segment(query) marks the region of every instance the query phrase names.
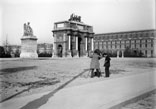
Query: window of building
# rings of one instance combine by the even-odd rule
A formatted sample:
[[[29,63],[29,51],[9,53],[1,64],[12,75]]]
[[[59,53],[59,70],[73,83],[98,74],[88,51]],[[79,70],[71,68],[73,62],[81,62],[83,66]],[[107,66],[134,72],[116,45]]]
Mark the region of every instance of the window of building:
[[[119,38],[118,37],[118,35],[115,35],[115,39]]]
[[[103,49],[106,49],[106,45],[103,45]]]
[[[129,42],[127,39],[126,44],[129,44],[130,41]]]
[[[102,49],[102,42],[99,42],[99,49]]]
[[[136,40],[136,43],[140,43],[140,40]]]
[[[106,45],[106,49],[108,49],[108,45]]]
[[[135,43],[135,40],[131,40],[131,43]]]
[[[121,44],[124,44],[126,42],[123,40],[122,39]]]
[[[147,45],[147,48],[151,48],[151,44],[149,42]]]
[[[120,45],[117,45],[116,48],[119,49],[120,49]]]
[[[151,37],[154,37],[154,33],[151,33]]]
[[[128,35],[125,35],[125,39],[128,39]]]
[[[112,41],[112,44],[115,44],[115,41]]]
[[[150,43],[151,43],[151,39],[148,39],[147,42]]]
[[[151,50],[151,56],[153,56],[153,50]]]
[[[120,44],[120,41],[118,41],[115,43]]]
[[[95,45],[95,49],[98,49],[98,42],[95,42],[94,45]]]
[[[140,42],[144,43],[147,41],[143,40]]]
[[[135,44],[131,44],[131,48],[135,48]]]
[[[140,44],[136,44],[136,48],[140,48]]]
[[[108,49],[111,49],[111,45],[108,45]]]
[[[115,49],[115,45],[112,45],[112,49]]]
[[[124,49],[125,47],[125,45],[123,43],[121,46],[121,49]]]
[[[153,43],[151,43],[151,47],[153,47]]]

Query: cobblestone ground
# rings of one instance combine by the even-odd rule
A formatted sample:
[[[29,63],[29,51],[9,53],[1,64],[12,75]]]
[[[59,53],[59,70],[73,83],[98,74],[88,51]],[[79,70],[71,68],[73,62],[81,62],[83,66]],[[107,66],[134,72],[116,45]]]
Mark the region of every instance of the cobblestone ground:
[[[0,102],[16,97],[18,97],[46,91],[52,91],[56,89],[60,86],[64,84],[73,79],[66,87],[72,87],[72,86],[84,84],[92,82],[101,81],[105,80],[104,75],[100,78],[90,78],[89,75],[89,71],[86,70],[89,69],[90,63],[90,58],[61,59],[44,58],[40,58],[38,59],[33,60],[19,59],[1,59],[0,62]],[[119,77],[138,73],[149,72],[155,72],[156,70],[156,59],[152,58],[122,58],[118,59],[116,58],[112,58],[111,62],[110,73],[111,73],[110,78],[115,78]],[[103,68],[104,59],[100,59],[100,67],[102,72],[104,73],[104,67]],[[83,75],[79,75],[79,74],[84,71]],[[124,107],[127,108],[129,107]]]

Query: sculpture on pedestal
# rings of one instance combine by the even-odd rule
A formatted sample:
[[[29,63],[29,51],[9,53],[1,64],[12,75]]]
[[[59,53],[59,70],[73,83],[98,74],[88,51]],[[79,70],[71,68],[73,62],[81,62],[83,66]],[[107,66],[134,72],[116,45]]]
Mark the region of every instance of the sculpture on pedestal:
[[[20,58],[38,58],[37,51],[37,40],[36,36],[33,35],[33,31],[31,27],[30,26],[30,22],[26,23],[28,24],[24,23],[23,27],[24,31],[23,36],[21,39],[21,51]]]
[[[23,36],[33,36],[33,31],[31,27],[30,26],[30,22],[26,23],[28,24],[24,23],[24,32]]]

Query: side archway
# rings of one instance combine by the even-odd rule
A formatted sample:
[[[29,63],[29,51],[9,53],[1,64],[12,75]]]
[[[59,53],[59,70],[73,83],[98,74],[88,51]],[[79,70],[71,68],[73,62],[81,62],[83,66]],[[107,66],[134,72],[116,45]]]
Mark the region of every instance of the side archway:
[[[62,57],[63,47],[63,46],[59,44],[57,47],[57,55],[58,57]]]

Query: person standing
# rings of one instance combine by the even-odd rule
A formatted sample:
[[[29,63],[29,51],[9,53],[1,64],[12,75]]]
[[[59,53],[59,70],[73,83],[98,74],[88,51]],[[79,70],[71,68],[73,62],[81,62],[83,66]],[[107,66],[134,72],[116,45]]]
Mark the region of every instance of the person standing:
[[[91,73],[91,77],[92,79],[95,75],[96,76],[100,77],[101,75],[100,69],[100,65],[99,60],[100,60],[102,56],[101,56],[99,51],[97,50],[95,50],[92,57],[90,65]],[[95,68],[96,70],[96,75],[94,72]]]
[[[107,54],[105,58],[105,64],[104,62],[105,72],[105,77],[109,77],[110,73],[109,71],[110,63],[111,58],[110,58],[108,54]]]

